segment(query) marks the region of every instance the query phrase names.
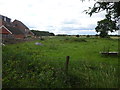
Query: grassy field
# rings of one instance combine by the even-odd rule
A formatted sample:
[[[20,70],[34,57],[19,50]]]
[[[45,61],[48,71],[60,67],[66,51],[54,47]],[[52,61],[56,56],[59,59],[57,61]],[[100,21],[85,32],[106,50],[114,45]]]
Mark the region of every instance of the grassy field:
[[[3,46],[2,51],[2,59],[3,67],[2,65],[3,71],[3,88],[9,87],[10,88],[16,88],[14,87],[23,88],[74,88],[116,88],[120,86],[118,82],[119,77],[118,74],[119,74],[118,69],[119,67],[118,56],[114,57],[110,56],[103,56],[98,52],[105,51],[118,51],[118,39],[114,39],[88,38],[64,37],[57,36],[53,37],[45,37],[43,40],[39,40],[35,41],[16,44]],[[70,60],[68,70],[68,72],[65,71],[65,68],[66,56],[70,56]],[[41,45],[35,45],[35,42],[39,42],[43,44]]]

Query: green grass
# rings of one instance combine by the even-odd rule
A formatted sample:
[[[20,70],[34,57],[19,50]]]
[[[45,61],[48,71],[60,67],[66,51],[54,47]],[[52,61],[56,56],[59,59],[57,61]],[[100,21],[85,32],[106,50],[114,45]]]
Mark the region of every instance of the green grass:
[[[65,37],[54,37],[50,38],[48,37],[43,40],[28,42],[11,45],[7,45],[2,48],[2,52],[3,72],[3,88],[7,87],[12,88],[18,87],[31,88],[116,88],[119,86],[118,79],[118,68],[119,66],[118,61],[118,57],[101,56],[99,52],[107,50],[108,47],[110,51],[118,51],[118,39],[110,39],[90,38],[85,38]],[[65,66],[66,56],[70,56],[70,60],[69,64],[68,73],[65,72]],[[39,42],[43,44],[44,45],[40,46],[35,45],[35,42]]]

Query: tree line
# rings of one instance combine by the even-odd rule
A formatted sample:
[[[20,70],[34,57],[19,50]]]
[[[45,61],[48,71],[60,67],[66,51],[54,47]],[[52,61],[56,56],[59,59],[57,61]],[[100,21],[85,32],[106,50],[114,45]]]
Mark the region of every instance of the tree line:
[[[51,33],[47,31],[41,31],[35,30],[31,30],[35,35],[36,36],[55,36],[55,34],[53,33]]]

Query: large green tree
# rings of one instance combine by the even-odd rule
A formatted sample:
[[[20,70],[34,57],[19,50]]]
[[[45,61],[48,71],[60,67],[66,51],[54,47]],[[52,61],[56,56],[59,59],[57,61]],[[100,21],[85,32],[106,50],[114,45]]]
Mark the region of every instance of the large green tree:
[[[104,19],[100,21],[98,21],[97,25],[96,29],[95,27],[96,32],[100,32],[100,37],[104,37],[102,38],[107,37],[108,37],[108,33],[109,31],[113,32],[118,29],[116,26],[116,25],[115,21],[113,21],[109,19]]]
[[[97,26],[96,28],[95,28],[97,32],[100,32],[100,36],[102,37],[106,37],[108,35],[108,31],[112,31],[111,32],[118,30],[118,21],[120,18],[120,1],[118,2],[96,2],[92,8],[90,6],[88,10],[85,10],[86,14],[89,14],[91,17],[94,13],[98,13],[102,11],[106,11],[105,19],[104,19],[100,21],[98,21]],[[85,0],[81,0],[83,1]]]

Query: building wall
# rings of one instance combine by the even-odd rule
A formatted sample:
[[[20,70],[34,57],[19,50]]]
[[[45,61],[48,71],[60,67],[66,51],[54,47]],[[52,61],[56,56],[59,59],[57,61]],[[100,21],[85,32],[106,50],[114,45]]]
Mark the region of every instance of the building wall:
[[[13,38],[13,36],[10,32],[6,30],[7,29],[3,27],[1,28],[0,29],[0,33],[2,37],[2,39],[9,38]]]
[[[2,26],[2,20],[0,18],[0,26]]]
[[[7,31],[3,26],[0,30],[0,34],[12,34],[8,31]]]
[[[10,38],[14,38],[15,37],[11,34],[2,34],[2,39]]]
[[[28,33],[30,32],[29,28],[20,21],[16,20],[15,19],[12,23],[16,26],[15,27],[19,28],[26,36],[26,37],[28,36],[32,36],[35,35],[31,33],[31,34]]]
[[[25,38],[24,35],[19,35],[21,34],[17,35],[14,35],[14,38],[20,39],[24,39]]]
[[[15,26],[16,27],[22,30],[24,31],[22,32],[25,32],[29,30],[23,23],[17,20],[14,20],[13,23]]]
[[[16,35],[18,34],[11,34],[8,30],[7,32],[6,28],[2,27],[1,29],[0,27],[0,34],[2,34],[2,38],[5,39],[10,38],[14,38],[23,39],[25,37],[23,33],[23,35],[21,34]]]
[[[24,35],[19,35],[7,34],[2,34],[2,39],[5,39],[10,38],[8,39],[13,38],[20,39],[24,39]]]

